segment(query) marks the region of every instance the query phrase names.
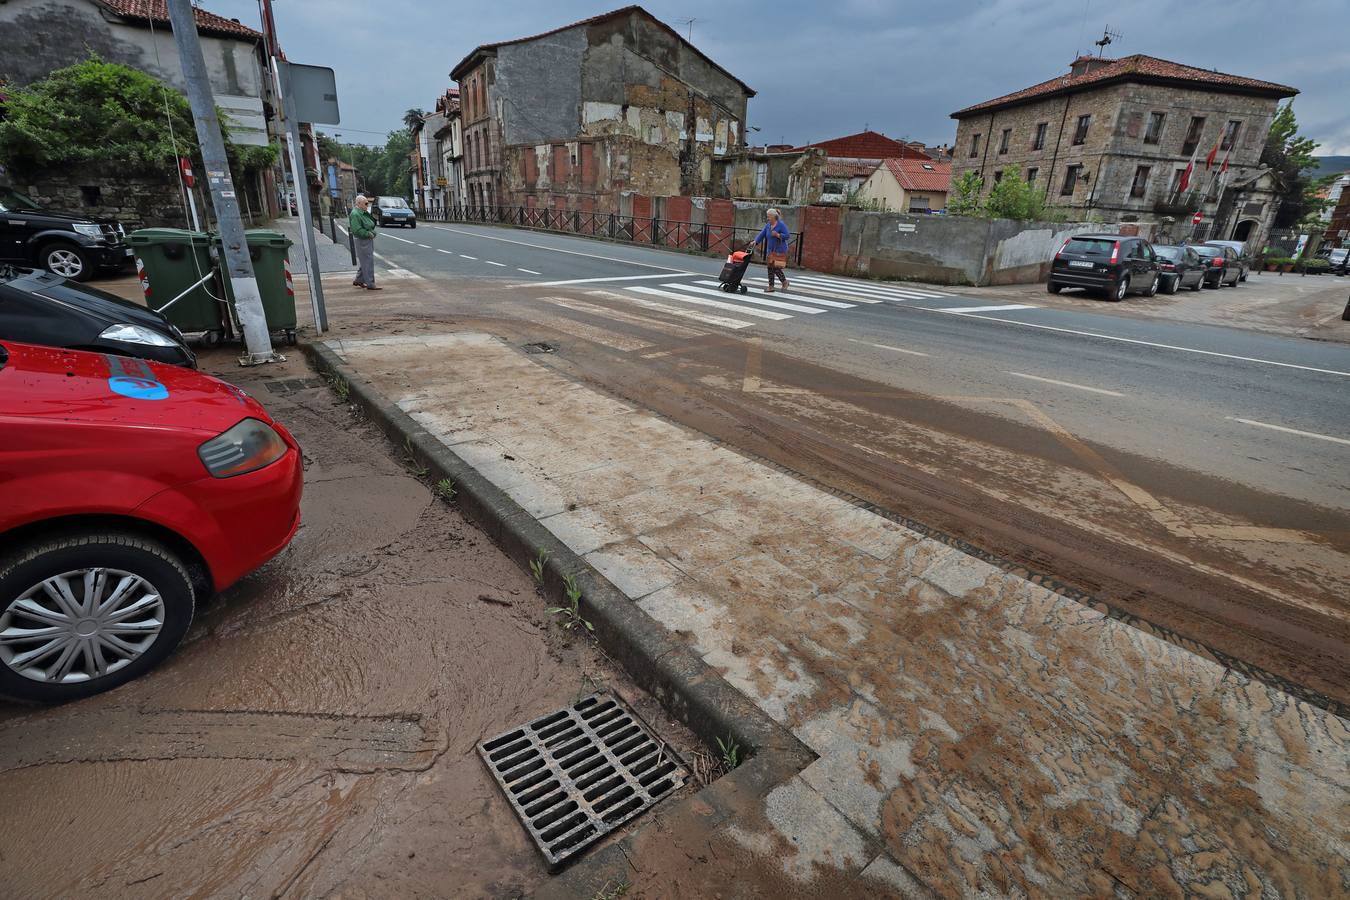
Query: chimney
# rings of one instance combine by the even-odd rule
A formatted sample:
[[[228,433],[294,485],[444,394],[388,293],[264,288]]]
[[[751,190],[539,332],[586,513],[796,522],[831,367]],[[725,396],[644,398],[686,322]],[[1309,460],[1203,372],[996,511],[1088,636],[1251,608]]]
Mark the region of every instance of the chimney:
[[[1114,60],[1084,55],[1075,59],[1071,65],[1070,74],[1075,77],[1084,75],[1096,70],[1100,69],[1114,62]]]

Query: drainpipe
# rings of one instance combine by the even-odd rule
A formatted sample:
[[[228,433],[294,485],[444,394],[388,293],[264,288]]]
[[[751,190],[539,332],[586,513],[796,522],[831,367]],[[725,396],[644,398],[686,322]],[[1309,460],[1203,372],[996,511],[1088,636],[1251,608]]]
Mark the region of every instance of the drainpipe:
[[[1064,110],[1062,116],[1061,124],[1057,137],[1047,178],[1044,199],[1048,202],[1049,192],[1054,180],[1054,168],[1056,164],[1064,130],[1067,119],[1067,115],[1071,99],[1071,95],[1066,95]]]

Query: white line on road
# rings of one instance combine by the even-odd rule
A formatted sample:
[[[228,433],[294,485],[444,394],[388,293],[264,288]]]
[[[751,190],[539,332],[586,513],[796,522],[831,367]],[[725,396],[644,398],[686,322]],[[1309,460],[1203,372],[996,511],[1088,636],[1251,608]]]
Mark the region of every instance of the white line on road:
[[[826,307],[843,309],[854,308],[854,304],[787,293],[782,291],[775,291],[774,294],[785,300],[791,301],[813,303]],[[711,287],[719,287],[720,282],[710,280],[693,282],[696,284]],[[767,293],[763,290],[747,286],[748,293],[762,296]],[[878,302],[869,300],[864,303]]]
[[[1350,372],[1325,369],[1263,359],[1152,342],[1066,328],[988,316],[971,315],[965,317],[984,322],[995,322],[1096,338],[1131,344],[1198,354],[1331,375],[1350,377]],[[961,315],[962,313],[956,310],[921,307],[912,307],[915,309]],[[1003,307],[1007,309],[1016,307]]]
[[[475,257],[460,253],[461,258],[477,261],[477,258]]]
[[[924,308],[933,311],[958,314],[998,311],[1008,311],[1026,309],[1035,309],[1039,307],[1033,305],[1019,304],[1005,304],[1001,305],[949,308]]]
[[[905,354],[929,358],[930,354],[884,344],[866,342],[854,339],[848,339],[850,342],[864,345],[880,349],[888,350]]]
[[[453,251],[447,250],[440,248],[436,248],[438,253],[439,252],[449,255],[454,255]]]
[[[750,308],[669,291],[639,286],[630,286],[627,290],[717,309],[738,314],[778,321],[790,319],[791,315]]]
[[[1309,432],[1247,419],[1229,416],[1225,418],[1229,420],[1291,434],[1333,442],[1345,445],[1350,445],[1350,439],[1340,438],[1317,433]]]
[[[419,243],[416,245],[424,249],[433,249],[428,245]]]
[[[586,257],[621,263],[641,267],[659,269],[672,273],[689,275],[700,274],[674,268],[588,253],[553,247],[468,231],[440,226],[431,226],[450,232],[478,238],[494,240],[530,247],[536,249]]]
[[[705,324],[735,329],[749,328],[755,323],[677,307],[647,299],[608,291],[596,290],[587,292],[589,295],[617,299],[623,302],[636,304],[645,308],[662,312],[666,314],[699,322]]]
[[[742,302],[751,303],[763,306],[810,314],[821,314],[827,310],[816,308],[759,297],[751,294],[741,295],[734,295],[718,290],[714,290],[681,283],[669,283],[660,285],[665,288],[689,291],[708,296],[728,298],[734,297]]]
[[[415,245],[416,242],[403,238],[394,236],[386,233],[380,233],[380,236],[386,238],[408,244]]]
[[[504,264],[492,261],[484,261],[489,265],[501,267],[506,267],[506,265]]]
[[[669,278],[671,273],[653,274],[629,276],[603,277],[564,280],[539,283],[534,283],[528,286],[533,287],[564,286],[568,285],[637,280]]]
[[[538,275],[543,274],[536,271],[523,268],[517,267],[517,271],[518,271],[534,275]]]
[[[1008,371],[1007,374],[1017,377],[1095,393],[1117,397],[1124,397],[1125,395],[1118,392],[1037,376],[1024,373]]]

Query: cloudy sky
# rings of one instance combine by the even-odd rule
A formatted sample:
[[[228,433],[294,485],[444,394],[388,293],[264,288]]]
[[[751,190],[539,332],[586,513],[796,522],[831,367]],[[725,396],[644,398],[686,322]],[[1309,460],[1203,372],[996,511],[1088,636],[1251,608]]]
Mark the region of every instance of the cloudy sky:
[[[894,137],[942,144],[955,136],[951,111],[1060,75],[1078,51],[1090,51],[1106,26],[1121,34],[1107,55],[1144,53],[1193,65],[1293,85],[1302,91],[1294,104],[1303,132],[1323,144],[1319,154],[1350,154],[1350,48],[1344,39],[1350,20],[1345,0],[1290,0],[1277,6],[1265,0],[1226,0],[1221,4],[1184,4],[1163,0],[952,0],[922,4],[897,0],[775,0],[732,5],[721,0],[647,0],[645,8],[683,33],[691,17],[693,43],[758,92],[748,114],[762,141],[799,143],[857,132],[867,126]],[[448,71],[476,45],[537,33],[623,6],[623,1],[581,2],[559,0],[273,0],[280,41],[291,60],[336,68],[346,138],[380,143],[409,107],[428,108],[449,80]],[[200,0],[204,8],[257,25],[256,0]]]

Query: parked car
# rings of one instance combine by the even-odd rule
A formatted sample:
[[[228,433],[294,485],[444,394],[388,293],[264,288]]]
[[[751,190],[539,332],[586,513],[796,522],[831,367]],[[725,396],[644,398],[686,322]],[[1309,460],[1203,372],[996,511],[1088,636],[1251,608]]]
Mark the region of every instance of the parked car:
[[[1328,271],[1332,274],[1341,275],[1350,274],[1350,248],[1332,248],[1326,257],[1330,267]]]
[[[1192,248],[1202,259],[1206,267],[1204,281],[1206,286],[1217,289],[1226,284],[1236,286],[1239,282],[1242,271],[1242,264],[1231,247],[1219,247],[1208,245],[1197,245]]]
[[[171,653],[188,628],[197,603],[256,569],[286,546],[298,529],[303,475],[300,450],[292,435],[242,390],[201,373],[131,358],[37,346],[0,340],[0,483],[5,484],[5,502],[0,505],[0,693],[27,701],[62,702],[107,690],[145,673]]]
[[[397,197],[380,196],[376,198],[374,206],[374,217],[379,226],[384,227],[391,225],[397,225],[415,228],[417,224],[415,212],[409,207],[403,198]]]
[[[1245,242],[1216,240],[1204,242],[1206,246],[1225,247],[1233,250],[1241,266],[1241,272],[1239,281],[1245,282],[1253,262],[1247,251]]]
[[[0,339],[117,354],[185,367],[196,367],[196,356],[186,345],[181,332],[164,315],[101,290],[47,272],[0,265]]]
[[[1166,245],[1153,245],[1153,249],[1159,260],[1161,272],[1160,290],[1167,294],[1174,294],[1182,287],[1186,287],[1193,291],[1199,291],[1203,285],[1206,269],[1206,265],[1200,256],[1190,247]]]
[[[1142,237],[1113,234],[1082,234],[1069,237],[1055,255],[1047,284],[1048,293],[1059,293],[1064,287],[1079,287],[1104,292],[1108,299],[1119,301],[1131,292],[1154,296],[1160,284],[1160,265],[1151,245]]]
[[[132,260],[133,252],[126,243],[124,227],[115,220],[95,218],[45,209],[25,195],[6,187],[0,187],[0,261],[41,267],[67,278],[85,282],[97,273],[114,274]]]

